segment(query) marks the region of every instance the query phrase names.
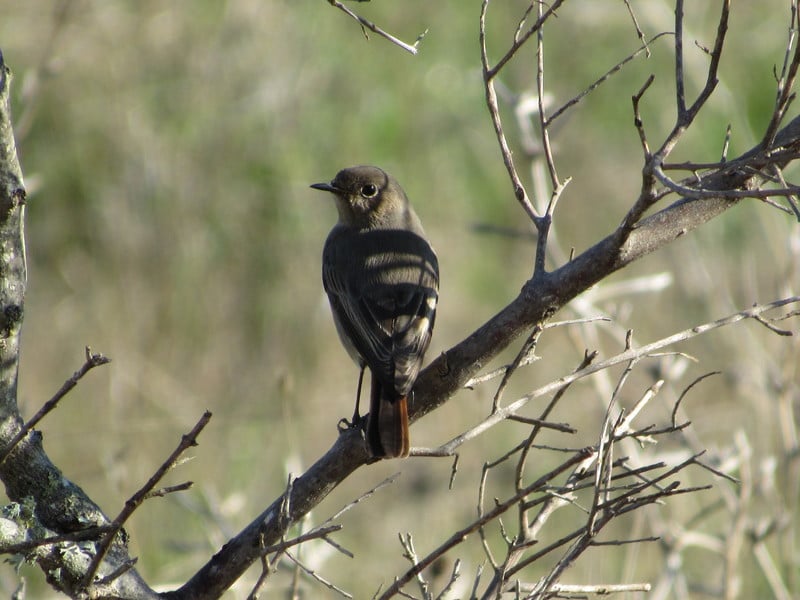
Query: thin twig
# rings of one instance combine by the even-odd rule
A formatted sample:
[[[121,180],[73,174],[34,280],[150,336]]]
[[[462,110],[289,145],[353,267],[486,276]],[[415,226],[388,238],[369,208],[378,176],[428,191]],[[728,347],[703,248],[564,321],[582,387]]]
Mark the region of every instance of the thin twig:
[[[380,596],[378,600],[387,600],[396,593],[419,573],[452,548],[461,543],[472,533],[476,531],[483,525],[494,520],[515,505],[520,499],[541,488],[548,482],[579,462],[586,458],[583,454],[579,453],[569,459],[505,501],[496,505],[494,509],[483,515],[464,528],[454,533],[445,542],[410,569],[403,575],[395,580],[391,586]]]
[[[720,162],[723,164],[727,162],[727,157],[730,143],[732,128],[729,122],[727,126],[722,149]]]
[[[147,494],[146,499],[154,497],[163,497],[172,493],[189,490],[195,483],[191,481],[187,481],[176,485],[163,487],[153,491]]]
[[[527,361],[529,356],[534,352],[539,339],[544,329],[541,323],[537,323],[523,344],[512,363],[507,367],[499,385],[494,395],[491,412],[493,413],[497,411],[502,395],[506,388],[512,376],[524,361]]]
[[[549,123],[544,103],[544,79],[545,75],[544,56],[544,28],[540,27],[537,32],[537,45],[536,49],[537,61],[536,80],[537,90],[538,110],[540,126],[541,141],[550,178],[550,183],[553,189],[558,189],[560,185],[553,156],[548,129]],[[537,18],[542,21],[545,5],[541,2],[537,2]],[[542,239],[542,233],[540,229],[538,238]],[[542,268],[536,268],[535,273],[539,272]],[[540,253],[537,249],[537,259]],[[547,214],[553,214],[549,210]]]
[[[550,125],[570,108],[577,104],[614,75],[622,70],[624,66],[633,60],[642,53],[645,52],[649,55],[650,50],[649,45],[664,36],[672,35],[672,32],[661,32],[648,41],[643,40],[643,45],[620,61],[586,88],[557,109],[548,117],[548,124]]]
[[[394,483],[401,474],[400,472],[396,472],[383,480],[372,488],[363,493],[355,499],[349,502],[338,511],[322,523],[323,526],[339,518],[343,514],[353,508],[360,503],[373,495],[382,488]]]
[[[284,555],[301,568],[305,573],[324,586],[336,592],[346,598],[353,598],[352,595],[321,576],[315,571],[304,564],[295,557],[290,552],[286,552]]]
[[[420,34],[414,44],[409,44],[401,40],[390,34],[372,22],[354,12],[337,0],[326,0],[333,6],[341,10],[360,23],[361,26],[383,37],[404,50],[415,56],[418,52],[418,46],[427,31]]]
[[[640,26],[637,18],[634,12],[629,0],[624,0],[624,2],[628,11],[636,31],[637,37],[643,44],[647,49],[647,55],[649,59],[650,56],[650,51],[647,47],[647,44],[645,36]]]
[[[780,75],[777,80],[776,98],[772,116],[768,125],[761,143],[762,148],[770,148],[773,144],[779,127],[794,96],[792,90],[800,64],[800,45],[796,42],[797,29],[800,24],[800,18],[796,1],[790,3],[790,24],[783,63]],[[794,52],[791,51],[794,45]]]
[[[588,595],[598,595],[602,596],[609,595],[616,593],[649,592],[651,589],[651,584],[647,583],[621,584],[609,584],[579,585],[555,583],[550,586],[548,592],[555,594],[560,598],[569,598],[574,596],[578,598],[584,598]],[[537,589],[536,584],[521,584],[519,589],[523,592],[531,592]]]
[[[486,41],[486,27],[485,23],[489,0],[483,0],[480,16],[479,38],[481,51],[481,60],[486,100],[490,115],[501,151],[502,158],[510,177],[514,191],[515,196],[531,220],[535,222],[538,217],[536,210],[531,202],[516,170],[512,154],[505,136],[503,129],[502,121],[500,117],[496,91],[494,85],[494,78],[498,71],[490,69]],[[499,63],[494,69],[503,68]]]
[[[342,529],[341,525],[335,524],[333,525],[321,526],[299,535],[295,537],[270,546],[264,546],[261,550],[264,555],[282,552],[290,548],[315,539],[324,539],[330,534]]]
[[[121,563],[118,567],[108,574],[103,577],[96,580],[94,585],[102,586],[112,582],[134,567],[138,561],[138,557],[133,557]]]
[[[406,533],[406,535],[398,534],[399,539],[404,551],[403,557],[407,559],[411,563],[412,567],[416,566],[418,562],[418,558],[413,543],[413,539],[410,533]],[[426,581],[421,572],[418,572],[415,577],[419,586],[424,600],[431,600],[431,595],[429,589],[429,583]]]
[[[467,441],[473,439],[519,411],[532,399],[555,392],[577,380],[633,359],[647,356],[658,350],[712,331],[718,328],[728,326],[743,320],[753,318],[767,311],[791,304],[800,302],[800,296],[793,296],[759,305],[734,313],[723,318],[687,329],[643,346],[627,350],[605,360],[594,363],[585,368],[551,382],[523,396],[517,400],[499,409],[493,414],[487,417],[478,424],[448,441],[437,449],[445,456]]]
[[[54,409],[63,398],[77,385],[81,378],[93,368],[109,363],[112,360],[100,354],[93,354],[89,346],[85,346],[85,362],[71,377],[67,379],[61,387],[37,412],[30,420],[26,422],[23,426],[0,453],[0,463],[2,463],[13,449],[27,434],[31,430],[50,412]]]
[[[517,52],[528,40],[533,34],[537,33],[545,22],[552,17],[559,8],[563,4],[564,0],[556,0],[551,3],[546,11],[540,15],[536,22],[523,34],[514,36],[514,41],[508,50],[493,68],[489,69],[487,72],[491,79],[497,75],[514,56]],[[482,8],[481,25],[482,32],[485,19],[485,15],[489,0],[484,0],[484,7]]]
[[[463,387],[469,389],[498,377],[505,375],[508,370],[511,366],[511,362],[481,375],[476,376],[468,380]],[[547,330],[568,325],[583,324],[599,322],[610,322],[611,318],[604,316],[599,316],[595,317],[591,317],[549,322],[542,325],[543,329]],[[529,353],[521,362],[517,367],[526,366],[540,359],[534,354]],[[629,288],[624,288],[625,294],[634,293],[638,287],[635,285],[633,289]]]
[[[111,529],[100,543],[84,577],[84,585],[87,589],[93,582],[95,576],[116,535],[122,528],[127,520],[148,496],[165,474],[171,469],[182,453],[191,447],[197,445],[197,438],[210,420],[212,415],[211,411],[206,411],[188,434],[183,435],[181,440],[176,448],[149,479],[146,484],[125,502],[125,506],[111,524]]]
[[[691,105],[687,107],[685,98],[683,62],[683,0],[677,0],[675,12],[676,20],[675,43],[676,65],[675,71],[677,115],[675,126],[656,154],[658,165],[665,160],[689,126],[693,123],[697,115],[713,92],[718,82],[717,74],[728,26],[730,7],[730,0],[723,0],[715,40],[707,73],[705,85]]]
[[[449,579],[447,583],[440,593],[436,596],[436,600],[445,600],[453,586],[460,576],[461,559],[456,559]]]
[[[790,186],[786,188],[771,189],[714,190],[691,187],[676,182],[666,175],[660,166],[653,167],[653,173],[658,180],[672,191],[681,195],[685,198],[699,199],[708,198],[723,198],[732,200],[750,198],[767,198],[771,196],[786,196],[800,194],[800,186]]]
[[[794,194],[789,194],[784,197],[789,204],[792,211],[799,223],[800,221],[800,204],[798,201],[798,196]],[[782,170],[777,164],[773,164],[772,167],[775,174],[775,177],[779,183],[784,189],[789,187],[784,178]]]
[[[683,42],[683,0],[676,0],[675,11],[675,69],[676,91],[676,100],[678,119],[680,120],[686,112],[685,87],[684,65]]]
[[[721,371],[712,371],[698,377],[694,380],[683,390],[673,408],[671,416],[671,420],[673,427],[677,427],[677,413],[684,398],[693,387],[708,377],[721,374]]]

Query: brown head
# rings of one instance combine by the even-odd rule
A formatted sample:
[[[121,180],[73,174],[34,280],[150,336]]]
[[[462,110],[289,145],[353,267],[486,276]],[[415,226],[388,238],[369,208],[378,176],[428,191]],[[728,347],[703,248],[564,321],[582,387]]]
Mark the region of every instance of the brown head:
[[[340,224],[359,229],[405,229],[413,231],[421,231],[419,220],[410,206],[407,196],[397,181],[390,175],[378,167],[370,166],[357,166],[341,170],[330,183],[317,183],[310,186],[315,189],[331,192],[336,198]]]

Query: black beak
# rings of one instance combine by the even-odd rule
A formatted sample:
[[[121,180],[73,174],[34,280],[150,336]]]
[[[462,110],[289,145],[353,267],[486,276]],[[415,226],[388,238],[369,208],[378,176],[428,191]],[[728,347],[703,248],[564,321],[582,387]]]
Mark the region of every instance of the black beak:
[[[311,188],[315,189],[329,192],[334,193],[339,190],[330,183],[315,183],[310,185]]]

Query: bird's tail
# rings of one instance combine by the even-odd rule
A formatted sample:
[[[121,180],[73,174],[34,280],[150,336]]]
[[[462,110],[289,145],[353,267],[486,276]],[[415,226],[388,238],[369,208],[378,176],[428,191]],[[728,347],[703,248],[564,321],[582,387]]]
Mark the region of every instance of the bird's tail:
[[[370,408],[367,429],[367,440],[371,454],[375,457],[407,457],[409,453],[410,443],[408,423],[407,396],[398,396],[391,390],[385,389],[373,374],[370,399]]]

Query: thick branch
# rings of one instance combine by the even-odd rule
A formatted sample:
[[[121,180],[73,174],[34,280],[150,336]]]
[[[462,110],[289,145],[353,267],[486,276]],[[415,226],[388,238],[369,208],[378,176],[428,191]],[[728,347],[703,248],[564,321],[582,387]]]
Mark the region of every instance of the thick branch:
[[[239,534],[231,540],[189,581],[177,591],[164,594],[166,598],[194,599],[199,598],[218,598],[256,560],[261,556],[262,547],[276,543],[291,525],[323,500],[328,494],[354,471],[368,462],[369,458],[360,433],[352,428],[343,432],[328,452],[291,484],[288,516],[283,509],[284,501],[283,495],[277,499]]]
[[[516,299],[464,340],[437,358],[423,371],[415,387],[414,401],[409,408],[410,420],[415,421],[439,407],[463,387],[465,383],[519,336],[550,316],[575,297],[612,273],[662,247],[734,206],[738,201],[724,198],[724,190],[751,189],[764,180],[755,172],[768,162],[767,154],[756,148],[704,179],[704,189],[720,189],[720,198],[679,201],[638,223],[626,237],[619,229],[563,266],[526,283]],[[359,434],[349,431],[341,435],[331,449],[292,484],[289,523],[281,520],[282,496],[216,554],[185,586],[167,596],[171,598],[215,598],[232,584],[259,555],[259,544],[274,544],[290,524],[316,505],[351,473],[369,461]],[[776,147],[800,149],[800,116],[782,130],[776,139]],[[741,168],[745,163],[756,170]]]
[[[733,207],[739,201],[727,199],[724,195],[725,190],[753,189],[765,179],[757,172],[769,163],[768,154],[756,147],[704,179],[704,189],[720,191],[720,197],[697,200],[683,199],[639,222],[623,242],[621,231],[616,231],[561,267],[525,284],[519,296],[466,339],[439,357],[423,372],[416,386],[416,403],[410,408],[411,418],[416,419],[434,410],[460,389],[464,382],[485,366],[498,353],[520,335],[562,307],[575,297],[611,274],[636,260],[661,248]],[[800,117],[796,117],[777,135],[774,150],[780,148],[800,150]]]
[[[19,335],[22,322],[26,277],[26,266],[23,228],[25,193],[21,169],[17,157],[11,123],[9,94],[11,75],[0,54],[0,448],[10,448],[24,425],[17,404],[17,380],[19,353]],[[14,446],[0,466],[0,475],[10,500],[28,505],[33,502],[33,515],[43,536],[47,530],[61,534],[107,525],[109,520],[81,489],[65,478],[45,454],[41,442],[41,435],[33,429]],[[81,578],[86,565],[73,554],[71,559],[63,547],[49,546],[36,554],[36,559],[47,574],[49,582],[60,590],[73,594],[81,588]],[[108,592],[127,598],[156,598],[132,568],[108,585]],[[131,562],[126,547],[119,537],[110,550],[103,573],[108,573]]]

